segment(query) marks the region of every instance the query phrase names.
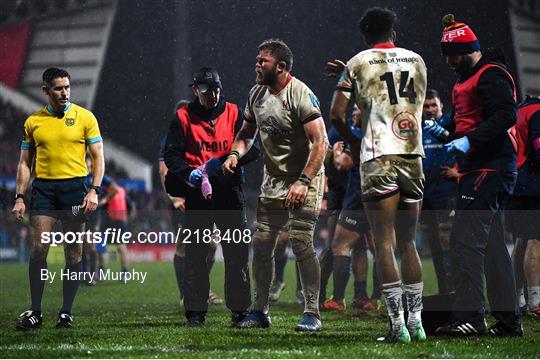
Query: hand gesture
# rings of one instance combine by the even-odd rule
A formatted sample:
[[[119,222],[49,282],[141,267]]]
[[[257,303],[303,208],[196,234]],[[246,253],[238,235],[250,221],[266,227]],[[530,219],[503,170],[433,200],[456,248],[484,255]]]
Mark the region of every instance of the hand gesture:
[[[234,156],[230,156],[230,157],[226,159],[225,163],[223,165],[223,174],[226,176],[232,176],[235,172],[238,165],[238,161],[239,161],[238,157]]]
[[[326,67],[327,77],[332,77],[339,78],[344,70],[346,66],[346,64],[340,60],[336,59],[335,60],[327,62]]]
[[[465,136],[458,139],[451,141],[451,142],[444,145],[448,153],[460,156],[466,154],[470,149],[470,144],[468,138]]]
[[[12,213],[16,220],[20,220],[19,221],[23,220],[25,212],[25,204],[23,199],[20,198],[16,200],[14,206],[12,210]]]
[[[197,186],[200,184],[202,176],[202,167],[195,168],[197,169],[192,170],[189,176],[188,181],[192,186]]]
[[[446,166],[441,166],[440,176],[444,179],[450,181],[455,181],[458,179],[459,175],[458,171],[454,167]]]
[[[306,199],[308,191],[308,186],[303,183],[297,180],[290,188],[286,198],[285,203],[286,207],[292,210],[300,208],[304,203]]]
[[[436,138],[444,138],[448,136],[449,132],[433,120],[425,120],[424,123],[424,131],[430,135]]]
[[[336,158],[343,152],[344,148],[344,142],[342,141],[337,141],[333,146],[333,155],[334,159]]]
[[[95,190],[91,189],[85,196],[81,205],[81,208],[84,208],[84,214],[88,214],[94,211],[95,211],[98,206],[98,196]]]

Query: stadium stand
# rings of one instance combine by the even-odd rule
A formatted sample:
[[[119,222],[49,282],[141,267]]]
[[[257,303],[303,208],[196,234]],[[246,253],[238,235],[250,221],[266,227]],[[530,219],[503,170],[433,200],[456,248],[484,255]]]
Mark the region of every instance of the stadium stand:
[[[540,3],[533,1],[514,0],[510,2],[510,18],[515,51],[521,88],[521,94],[527,94],[540,97]]]

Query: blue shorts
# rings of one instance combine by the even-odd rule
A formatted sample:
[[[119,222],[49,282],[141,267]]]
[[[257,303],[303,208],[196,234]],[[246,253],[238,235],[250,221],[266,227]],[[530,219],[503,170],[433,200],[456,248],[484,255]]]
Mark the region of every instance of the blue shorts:
[[[369,224],[363,208],[362,197],[360,186],[360,174],[359,165],[356,165],[350,170],[348,183],[343,204],[343,209],[339,216],[338,223],[345,228],[360,234],[366,233],[369,229]]]

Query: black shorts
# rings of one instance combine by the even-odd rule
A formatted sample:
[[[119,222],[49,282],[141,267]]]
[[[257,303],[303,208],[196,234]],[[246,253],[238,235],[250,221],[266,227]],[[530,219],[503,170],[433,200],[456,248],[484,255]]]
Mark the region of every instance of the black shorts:
[[[369,231],[370,228],[368,220],[363,208],[361,200],[358,207],[347,207],[342,210],[339,215],[338,224],[347,229],[355,232],[359,234],[363,234]],[[361,196],[359,193],[359,197]]]
[[[343,202],[345,195],[346,190],[342,187],[338,185],[328,182],[328,192],[326,193],[327,205],[327,211],[337,210],[341,210],[343,206]]]
[[[537,224],[540,219],[540,196],[512,196],[507,207],[506,216],[506,221],[508,226],[508,230],[516,236],[526,240],[540,238],[540,226]]]
[[[32,183],[32,195],[30,207],[30,212],[31,216],[38,215],[45,215],[68,221],[85,222],[84,209],[80,208],[87,193],[86,177],[78,177],[69,179],[53,180],[36,178]]]
[[[428,197],[424,197],[422,205],[422,209],[419,220],[420,224],[427,224],[435,222],[440,225],[442,224],[450,226],[451,218],[452,213],[455,211],[455,195],[447,195],[449,196]]]
[[[350,231],[353,231],[359,234],[365,234],[370,228],[367,217],[364,211],[362,200],[362,195],[360,189],[360,181],[359,168],[358,166],[353,169],[349,175],[349,180],[343,205],[343,209],[339,215],[338,224]]]

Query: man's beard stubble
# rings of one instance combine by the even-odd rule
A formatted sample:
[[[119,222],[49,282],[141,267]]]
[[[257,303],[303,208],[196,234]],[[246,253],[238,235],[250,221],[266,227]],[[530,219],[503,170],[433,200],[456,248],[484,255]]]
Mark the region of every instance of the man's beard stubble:
[[[257,77],[256,80],[257,84],[262,85],[270,85],[268,86],[274,85],[277,81],[277,74],[276,69],[277,71],[277,66],[275,66],[272,70],[266,73],[263,72],[262,74],[257,73]]]

